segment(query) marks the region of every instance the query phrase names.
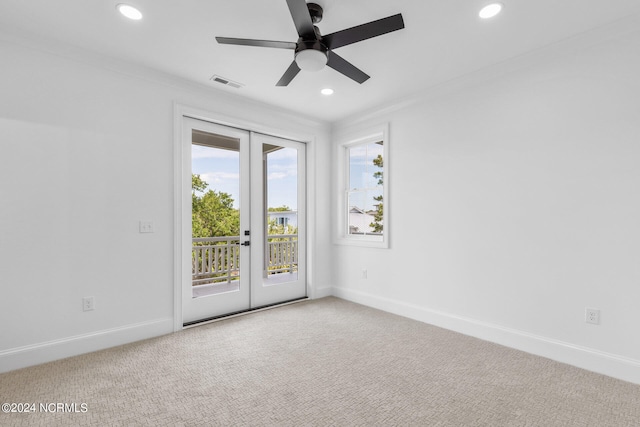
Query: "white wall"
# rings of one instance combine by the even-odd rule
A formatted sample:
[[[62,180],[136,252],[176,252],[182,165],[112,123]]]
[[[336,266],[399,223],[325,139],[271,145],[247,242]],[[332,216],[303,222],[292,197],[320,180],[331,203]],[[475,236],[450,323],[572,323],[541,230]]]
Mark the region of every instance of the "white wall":
[[[334,246],[336,295],[628,380],[640,383],[640,342],[638,338],[640,290],[640,118],[640,32],[635,28],[610,28],[562,43],[461,79],[381,112],[371,112],[343,121],[334,128],[335,139],[343,133],[389,121],[391,175],[384,178],[390,185],[390,250]],[[584,323],[585,307],[601,309],[601,324],[597,326]],[[362,268],[368,269],[368,279],[362,279]]]
[[[370,249],[330,244],[330,175],[325,166],[331,164],[327,126],[230,95],[63,47],[0,34],[0,367],[1,371],[170,332],[173,326],[173,102],[292,132],[317,135],[308,168],[312,178],[310,268],[313,296],[333,294],[640,383],[640,342],[637,338],[640,294],[640,202],[637,194],[640,123],[639,32],[627,29],[584,37],[464,78],[393,108],[351,118],[335,125],[335,134],[390,121],[391,249]],[[584,324],[584,307],[602,309],[602,325]],[[158,230],[153,234],[138,234],[138,220],[153,220]],[[82,313],[80,301],[84,295],[96,296],[96,311]],[[368,280],[361,279],[361,268],[368,268]]]
[[[174,167],[174,102],[292,134],[316,136],[308,157],[311,188],[309,204],[314,210],[315,228],[311,230],[312,292],[319,294],[330,285],[329,258],[329,209],[326,203],[330,190],[325,171],[319,180],[316,165],[327,165],[330,155],[329,126],[203,86],[196,86],[153,72],[49,43],[5,34],[0,39],[0,255],[0,372],[70,355],[173,331]],[[138,234],[139,220],[155,221],[155,234]],[[96,310],[82,312],[81,297],[95,296]]]

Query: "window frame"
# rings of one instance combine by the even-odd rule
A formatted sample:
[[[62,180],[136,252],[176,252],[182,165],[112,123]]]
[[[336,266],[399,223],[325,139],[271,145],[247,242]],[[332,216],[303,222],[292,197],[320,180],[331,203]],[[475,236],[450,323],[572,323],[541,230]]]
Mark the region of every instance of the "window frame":
[[[389,155],[389,125],[386,123],[381,125],[361,131],[345,134],[337,138],[336,153],[337,174],[336,185],[336,220],[334,244],[349,245],[376,248],[389,248],[389,222],[390,203],[389,192],[390,178]],[[384,209],[383,218],[384,229],[382,235],[370,235],[349,234],[348,230],[349,224],[349,205],[348,198],[351,191],[349,187],[349,178],[350,168],[349,149],[358,146],[374,143],[382,141],[383,149],[383,196]]]

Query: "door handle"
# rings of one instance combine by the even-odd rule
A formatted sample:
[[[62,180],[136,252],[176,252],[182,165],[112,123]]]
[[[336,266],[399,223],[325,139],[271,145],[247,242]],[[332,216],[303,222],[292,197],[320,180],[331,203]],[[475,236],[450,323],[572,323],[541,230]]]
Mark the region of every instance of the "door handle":
[[[240,244],[243,246],[250,246],[250,241],[245,241]]]

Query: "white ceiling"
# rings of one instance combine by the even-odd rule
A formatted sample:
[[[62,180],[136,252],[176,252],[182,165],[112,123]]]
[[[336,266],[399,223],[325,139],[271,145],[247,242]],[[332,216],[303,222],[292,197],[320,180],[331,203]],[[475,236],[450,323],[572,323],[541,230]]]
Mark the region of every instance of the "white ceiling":
[[[372,77],[361,86],[328,67],[316,73],[302,71],[288,87],[275,87],[276,83],[294,58],[290,50],[223,45],[216,44],[215,36],[291,41],[297,41],[297,35],[285,0],[57,0],[0,0],[0,29],[31,34],[146,66],[205,85],[303,113],[308,116],[331,121],[405,97],[455,78],[604,25],[611,24],[630,15],[640,14],[640,2],[636,0],[501,0],[506,5],[503,13],[490,20],[478,19],[478,11],[489,0],[316,0],[324,9],[324,20],[318,25],[322,35],[399,13],[403,13],[406,29],[338,49],[337,53]],[[121,17],[114,6],[121,2],[127,2],[139,8],[144,15],[143,20],[135,22]],[[214,73],[246,85],[240,89],[229,88],[210,81]],[[330,87],[336,91],[332,97],[321,96],[320,89]]]

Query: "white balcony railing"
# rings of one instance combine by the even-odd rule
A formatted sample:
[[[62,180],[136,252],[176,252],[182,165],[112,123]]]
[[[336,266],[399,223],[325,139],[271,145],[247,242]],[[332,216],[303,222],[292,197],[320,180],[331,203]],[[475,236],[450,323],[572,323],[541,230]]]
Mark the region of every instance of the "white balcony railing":
[[[230,283],[239,279],[240,267],[240,236],[227,236],[226,237],[192,238],[192,282],[194,286],[198,285]],[[267,275],[297,272],[298,262],[298,243],[297,234],[281,234],[279,235],[268,235],[265,251],[265,263]]]
[[[298,262],[298,238],[297,234],[282,234],[278,235],[267,235],[267,249],[265,255],[265,264],[267,267],[267,274],[291,273],[297,272]]]
[[[192,285],[224,283],[229,283],[233,280],[236,280],[239,275],[240,261],[240,240],[239,236],[196,238],[192,239]]]

